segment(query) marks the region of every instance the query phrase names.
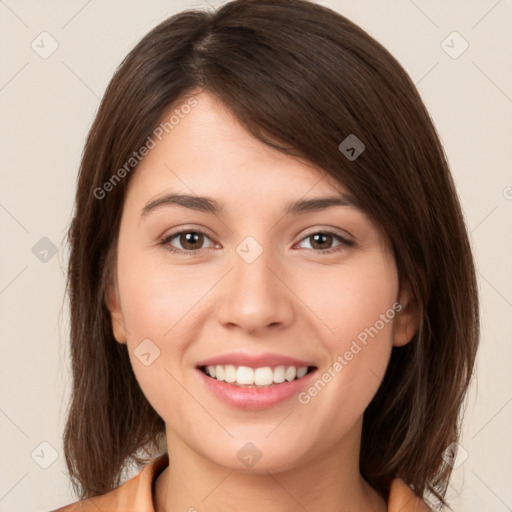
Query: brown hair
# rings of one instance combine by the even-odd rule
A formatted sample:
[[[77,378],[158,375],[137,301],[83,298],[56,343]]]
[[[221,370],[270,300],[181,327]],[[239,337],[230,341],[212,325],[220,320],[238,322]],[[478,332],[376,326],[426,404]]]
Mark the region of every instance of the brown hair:
[[[255,137],[278,150],[313,162],[348,189],[391,242],[401,283],[408,283],[420,309],[420,326],[409,345],[393,348],[390,363],[379,390],[365,412],[360,459],[361,475],[387,499],[390,480],[400,475],[420,497],[430,493],[443,503],[452,468],[443,460],[442,453],[459,436],[463,402],[471,379],[479,337],[479,310],[474,263],[461,209],[444,151],[430,117],[411,79],[393,56],[362,29],[338,13],[307,0],[235,0],[212,12],[189,10],[170,17],[148,33],[125,58],[109,84],[87,139],[79,172],[74,215],[68,235],[70,250],[68,277],[71,317],[72,396],[64,436],[65,457],[75,491],[83,498],[102,494],[118,486],[123,469],[130,459],[140,465],[147,461],[139,453],[157,453],[166,426],[142,393],[131,367],[126,345],[116,342],[104,296],[114,273],[118,230],[126,188],[133,172],[116,182],[101,199],[96,192],[143,146],[165,112],[195,90],[206,90],[220,98]],[[337,146],[352,133],[365,143],[365,150],[354,160],[349,160]]]

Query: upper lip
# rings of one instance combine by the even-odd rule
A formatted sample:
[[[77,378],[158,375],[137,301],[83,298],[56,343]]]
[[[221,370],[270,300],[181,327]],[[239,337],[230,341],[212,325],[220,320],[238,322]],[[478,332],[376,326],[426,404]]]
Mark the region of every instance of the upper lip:
[[[197,362],[197,367],[207,366],[224,365],[245,366],[253,368],[264,367],[268,366],[272,367],[281,365],[286,366],[304,367],[315,366],[313,363],[284,355],[273,353],[250,354],[246,353],[227,353]]]

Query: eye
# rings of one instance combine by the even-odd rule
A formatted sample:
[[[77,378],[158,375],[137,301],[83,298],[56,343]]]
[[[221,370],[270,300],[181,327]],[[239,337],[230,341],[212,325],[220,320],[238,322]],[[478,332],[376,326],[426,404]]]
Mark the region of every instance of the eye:
[[[205,238],[209,240],[211,239],[203,231],[188,229],[183,230],[172,233],[161,241],[160,245],[166,246],[170,252],[177,253],[193,253],[203,248],[202,246]],[[182,248],[177,248],[170,243],[176,238]]]
[[[192,255],[201,250],[205,239],[212,241],[207,234],[200,230],[190,229],[182,229],[182,230],[172,233],[163,239],[159,245],[165,246],[170,252]],[[313,241],[308,250],[324,253],[330,253],[342,250],[344,246],[355,246],[354,242],[345,238],[337,233],[325,230],[310,233],[301,241],[312,239]],[[176,246],[171,243],[175,238],[182,248]],[[332,247],[333,240],[338,240],[339,244]],[[216,246],[213,242],[210,247]]]
[[[313,239],[311,250],[318,251],[322,253],[330,253],[335,252],[341,250],[345,246],[354,246],[355,244],[353,241],[349,240],[334,232],[330,231],[322,231],[324,230],[315,232],[309,234],[301,240]],[[325,247],[333,243],[334,238],[340,242],[337,246],[331,247]]]

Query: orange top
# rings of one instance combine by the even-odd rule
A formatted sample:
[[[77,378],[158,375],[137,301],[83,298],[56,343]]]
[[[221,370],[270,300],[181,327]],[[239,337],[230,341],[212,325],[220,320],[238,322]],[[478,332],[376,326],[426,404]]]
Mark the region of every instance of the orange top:
[[[169,465],[168,454],[164,453],[148,464],[135,476],[117,488],[103,495],[82,500],[60,508],[52,512],[155,512],[153,498],[154,486],[157,476]],[[424,502],[414,494],[410,487],[401,478],[396,478],[391,482],[388,505],[388,512],[426,512],[430,510]]]

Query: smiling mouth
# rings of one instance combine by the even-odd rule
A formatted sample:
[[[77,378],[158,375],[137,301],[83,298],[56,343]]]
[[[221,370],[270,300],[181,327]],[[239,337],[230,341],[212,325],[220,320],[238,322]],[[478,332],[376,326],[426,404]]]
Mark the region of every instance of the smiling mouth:
[[[244,366],[235,367],[234,365],[216,365],[214,366],[202,366],[196,367],[204,374],[211,379],[227,383],[237,387],[254,388],[262,388],[274,386],[299,380],[316,370],[316,366],[299,367],[289,366],[264,367],[260,368],[252,368]]]

